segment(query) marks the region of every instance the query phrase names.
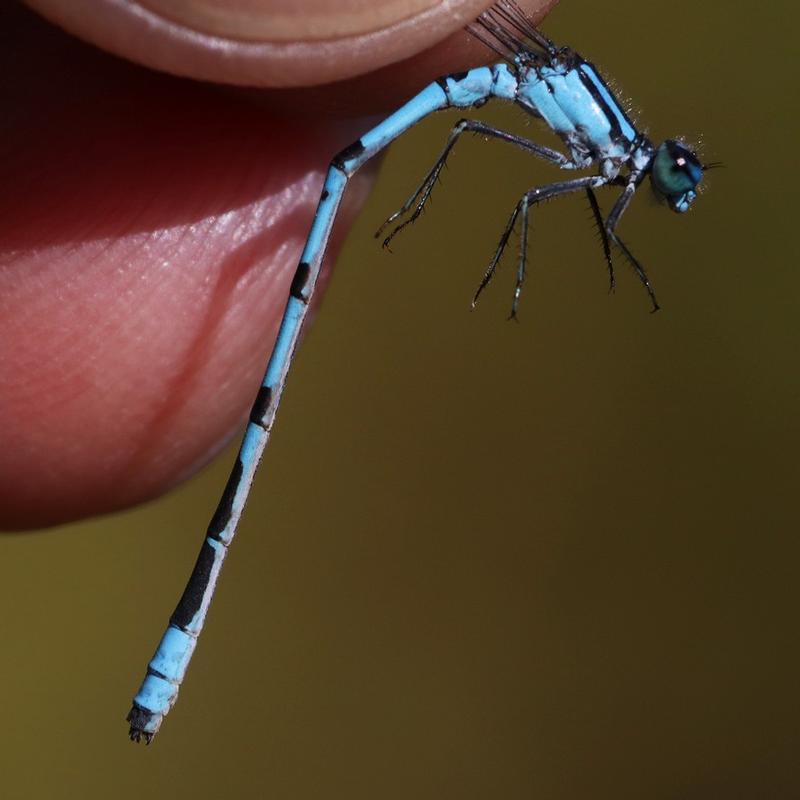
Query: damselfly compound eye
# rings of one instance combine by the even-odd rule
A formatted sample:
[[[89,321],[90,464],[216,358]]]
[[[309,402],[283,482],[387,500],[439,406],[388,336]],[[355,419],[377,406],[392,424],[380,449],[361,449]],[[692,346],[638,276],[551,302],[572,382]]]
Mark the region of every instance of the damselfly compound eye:
[[[679,212],[686,211],[696,197],[696,189],[702,177],[703,167],[694,152],[682,143],[675,140],[667,140],[659,146],[652,164],[651,181],[656,191],[666,199],[672,209]]]

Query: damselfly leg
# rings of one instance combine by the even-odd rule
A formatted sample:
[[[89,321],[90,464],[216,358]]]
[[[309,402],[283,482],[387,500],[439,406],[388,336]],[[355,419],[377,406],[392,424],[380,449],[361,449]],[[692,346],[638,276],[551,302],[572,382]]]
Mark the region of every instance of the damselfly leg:
[[[576,164],[560,152],[511,133],[485,124],[476,120],[462,119],[453,128],[441,153],[428,173],[412,194],[398,210],[391,214],[375,233],[376,239],[391,224],[402,217],[414,206],[414,210],[408,218],[394,228],[390,234],[383,240],[383,247],[387,248],[391,241],[399,232],[418,218],[423,210],[454,146],[462,134],[468,132],[500,140],[511,144],[562,169],[576,169]]]
[[[517,276],[509,319],[516,319],[523,284],[526,276],[527,248],[530,210],[541,202],[582,190],[590,190],[605,185],[608,181],[602,176],[589,176],[568,181],[558,182],[532,189],[525,193],[517,203],[502,234],[496,251],[473,297],[471,308],[475,307],[480,296],[493,277],[507,245],[518,217],[521,223],[520,240],[520,252],[518,262]]]

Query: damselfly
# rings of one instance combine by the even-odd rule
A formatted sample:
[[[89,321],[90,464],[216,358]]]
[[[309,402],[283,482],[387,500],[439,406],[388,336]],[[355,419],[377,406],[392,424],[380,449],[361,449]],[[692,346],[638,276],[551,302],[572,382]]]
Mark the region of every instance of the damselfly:
[[[597,167],[596,174],[551,183],[526,191],[515,206],[473,300],[473,304],[492,278],[514,228],[520,226],[520,243],[511,314],[516,314],[525,275],[529,217],[541,201],[572,193],[585,193],[599,230],[611,286],[614,282],[612,244],[622,252],[648,293],[653,310],[658,309],[657,299],[644,269],[616,233],[617,224],[647,175],[655,191],[674,212],[685,212],[693,202],[704,171],[715,165],[702,163],[685,143],[668,139],[657,147],[638,131],[595,68],[569,47],[559,47],[535,29],[512,0],[501,0],[469,27],[469,32],[504,59],[498,64],[440,78],[332,160],[311,229],[292,283],[283,319],[261,388],[255,400],[237,460],[209,526],[193,572],[152,660],[128,717],[131,739],[151,741],[175,700],[202,629],[226,552],[235,534],[260,459],[269,437],[298,339],[315,287],[334,220],[349,178],[368,160],[431,112],[451,108],[474,108],[493,98],[512,102],[547,124],[565,142],[566,154],[475,120],[463,119],[455,125],[440,156],[413,194],[384,224],[390,225],[409,215],[384,239],[384,245],[422,212],[451,150],[461,135],[468,131],[507,142],[565,171]],[[622,189],[608,216],[603,219],[594,191],[610,185]]]

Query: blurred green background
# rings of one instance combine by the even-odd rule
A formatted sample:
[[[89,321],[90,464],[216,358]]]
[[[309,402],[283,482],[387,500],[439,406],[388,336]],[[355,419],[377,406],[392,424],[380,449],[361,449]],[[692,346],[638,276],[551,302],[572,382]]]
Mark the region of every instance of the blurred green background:
[[[773,2],[749,20],[722,0],[651,5],[624,0],[611,6],[572,0],[557,8],[544,25],[546,33],[586,54],[635,102],[640,123],[657,139],[680,134],[702,142],[705,159],[725,161],[691,214],[679,218],[640,198],[620,230],[648,268],[664,310],[653,316],[638,280],[618,258],[618,291],[609,297],[602,255],[581,197],[550,204],[534,214],[530,273],[518,326],[505,322],[514,281],[510,260],[473,314],[468,303],[518,194],[553,174],[511,148],[473,138],[459,145],[427,216],[384,254],[370,235],[429,166],[459,112],[430,120],[403,138],[387,157],[377,188],[342,254],[329,294],[296,364],[270,448],[181,700],[151,748],[129,744],[123,715],[189,570],[233,452],[165,499],[135,511],[38,535],[1,538],[3,718],[2,797],[538,798],[542,800],[800,798],[797,617],[800,292],[796,230],[798,217],[796,4]],[[476,115],[537,138],[518,109],[489,106]]]

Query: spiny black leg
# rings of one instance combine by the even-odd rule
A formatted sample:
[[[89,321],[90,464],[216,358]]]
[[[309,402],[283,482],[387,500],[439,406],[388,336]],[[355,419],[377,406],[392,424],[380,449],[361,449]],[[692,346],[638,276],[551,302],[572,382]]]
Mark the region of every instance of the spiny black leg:
[[[494,255],[473,297],[471,308],[474,310],[480,295],[493,277],[497,266],[507,245],[510,236],[515,224],[518,215],[520,211],[521,201],[515,207],[504,230]]]
[[[642,284],[643,284],[651,300],[653,313],[657,312],[660,308],[654,290],[644,269],[621,239],[614,232],[609,232],[611,239],[621,250],[633,267]]]
[[[388,217],[375,234],[376,239],[380,236],[386,227],[404,215],[414,206],[414,210],[409,218],[397,226],[383,241],[383,246],[387,248],[391,241],[400,231],[419,217],[429,199],[449,155],[459,137],[465,132],[469,132],[498,139],[516,146],[535,156],[564,169],[575,169],[574,163],[560,152],[499,129],[494,128],[476,120],[462,119],[451,130],[446,145],[431,169],[414,192],[398,210]]]
[[[644,269],[620,238],[615,234],[615,228],[631,201],[639,184],[643,177],[643,173],[632,173],[629,177],[624,190],[615,203],[606,221],[605,230],[608,238],[618,246],[633,267],[637,275],[647,291],[653,307],[651,311],[656,312],[660,308],[653,289]]]
[[[527,196],[524,196],[518,206],[520,214],[520,233],[519,254],[517,276],[511,311],[509,319],[517,320],[517,313],[522,287],[526,274],[526,265],[529,219],[529,204]]]
[[[383,241],[382,246],[387,249],[392,239],[404,228],[415,221],[420,215],[429,199],[443,167],[456,139],[451,137],[435,164],[415,191],[398,210],[388,217],[375,233],[377,239],[387,226],[405,214],[415,202],[417,203],[410,217],[399,224],[392,231]]]
[[[598,188],[606,184],[608,179],[602,176],[594,176],[553,183],[545,186],[533,189],[525,193],[515,208],[504,231],[494,256],[473,298],[472,307],[473,310],[481,293],[493,277],[500,259],[504,251],[518,215],[523,213],[523,228],[521,236],[521,250],[514,299],[511,316],[515,317],[521,292],[522,284],[525,278],[525,260],[524,253],[527,243],[528,209],[545,200],[562,195],[589,188]]]
[[[586,190],[595,223],[599,233],[609,274],[609,292],[613,292],[615,288],[615,278],[612,260],[610,242],[596,197],[595,193],[591,188],[587,188]]]

